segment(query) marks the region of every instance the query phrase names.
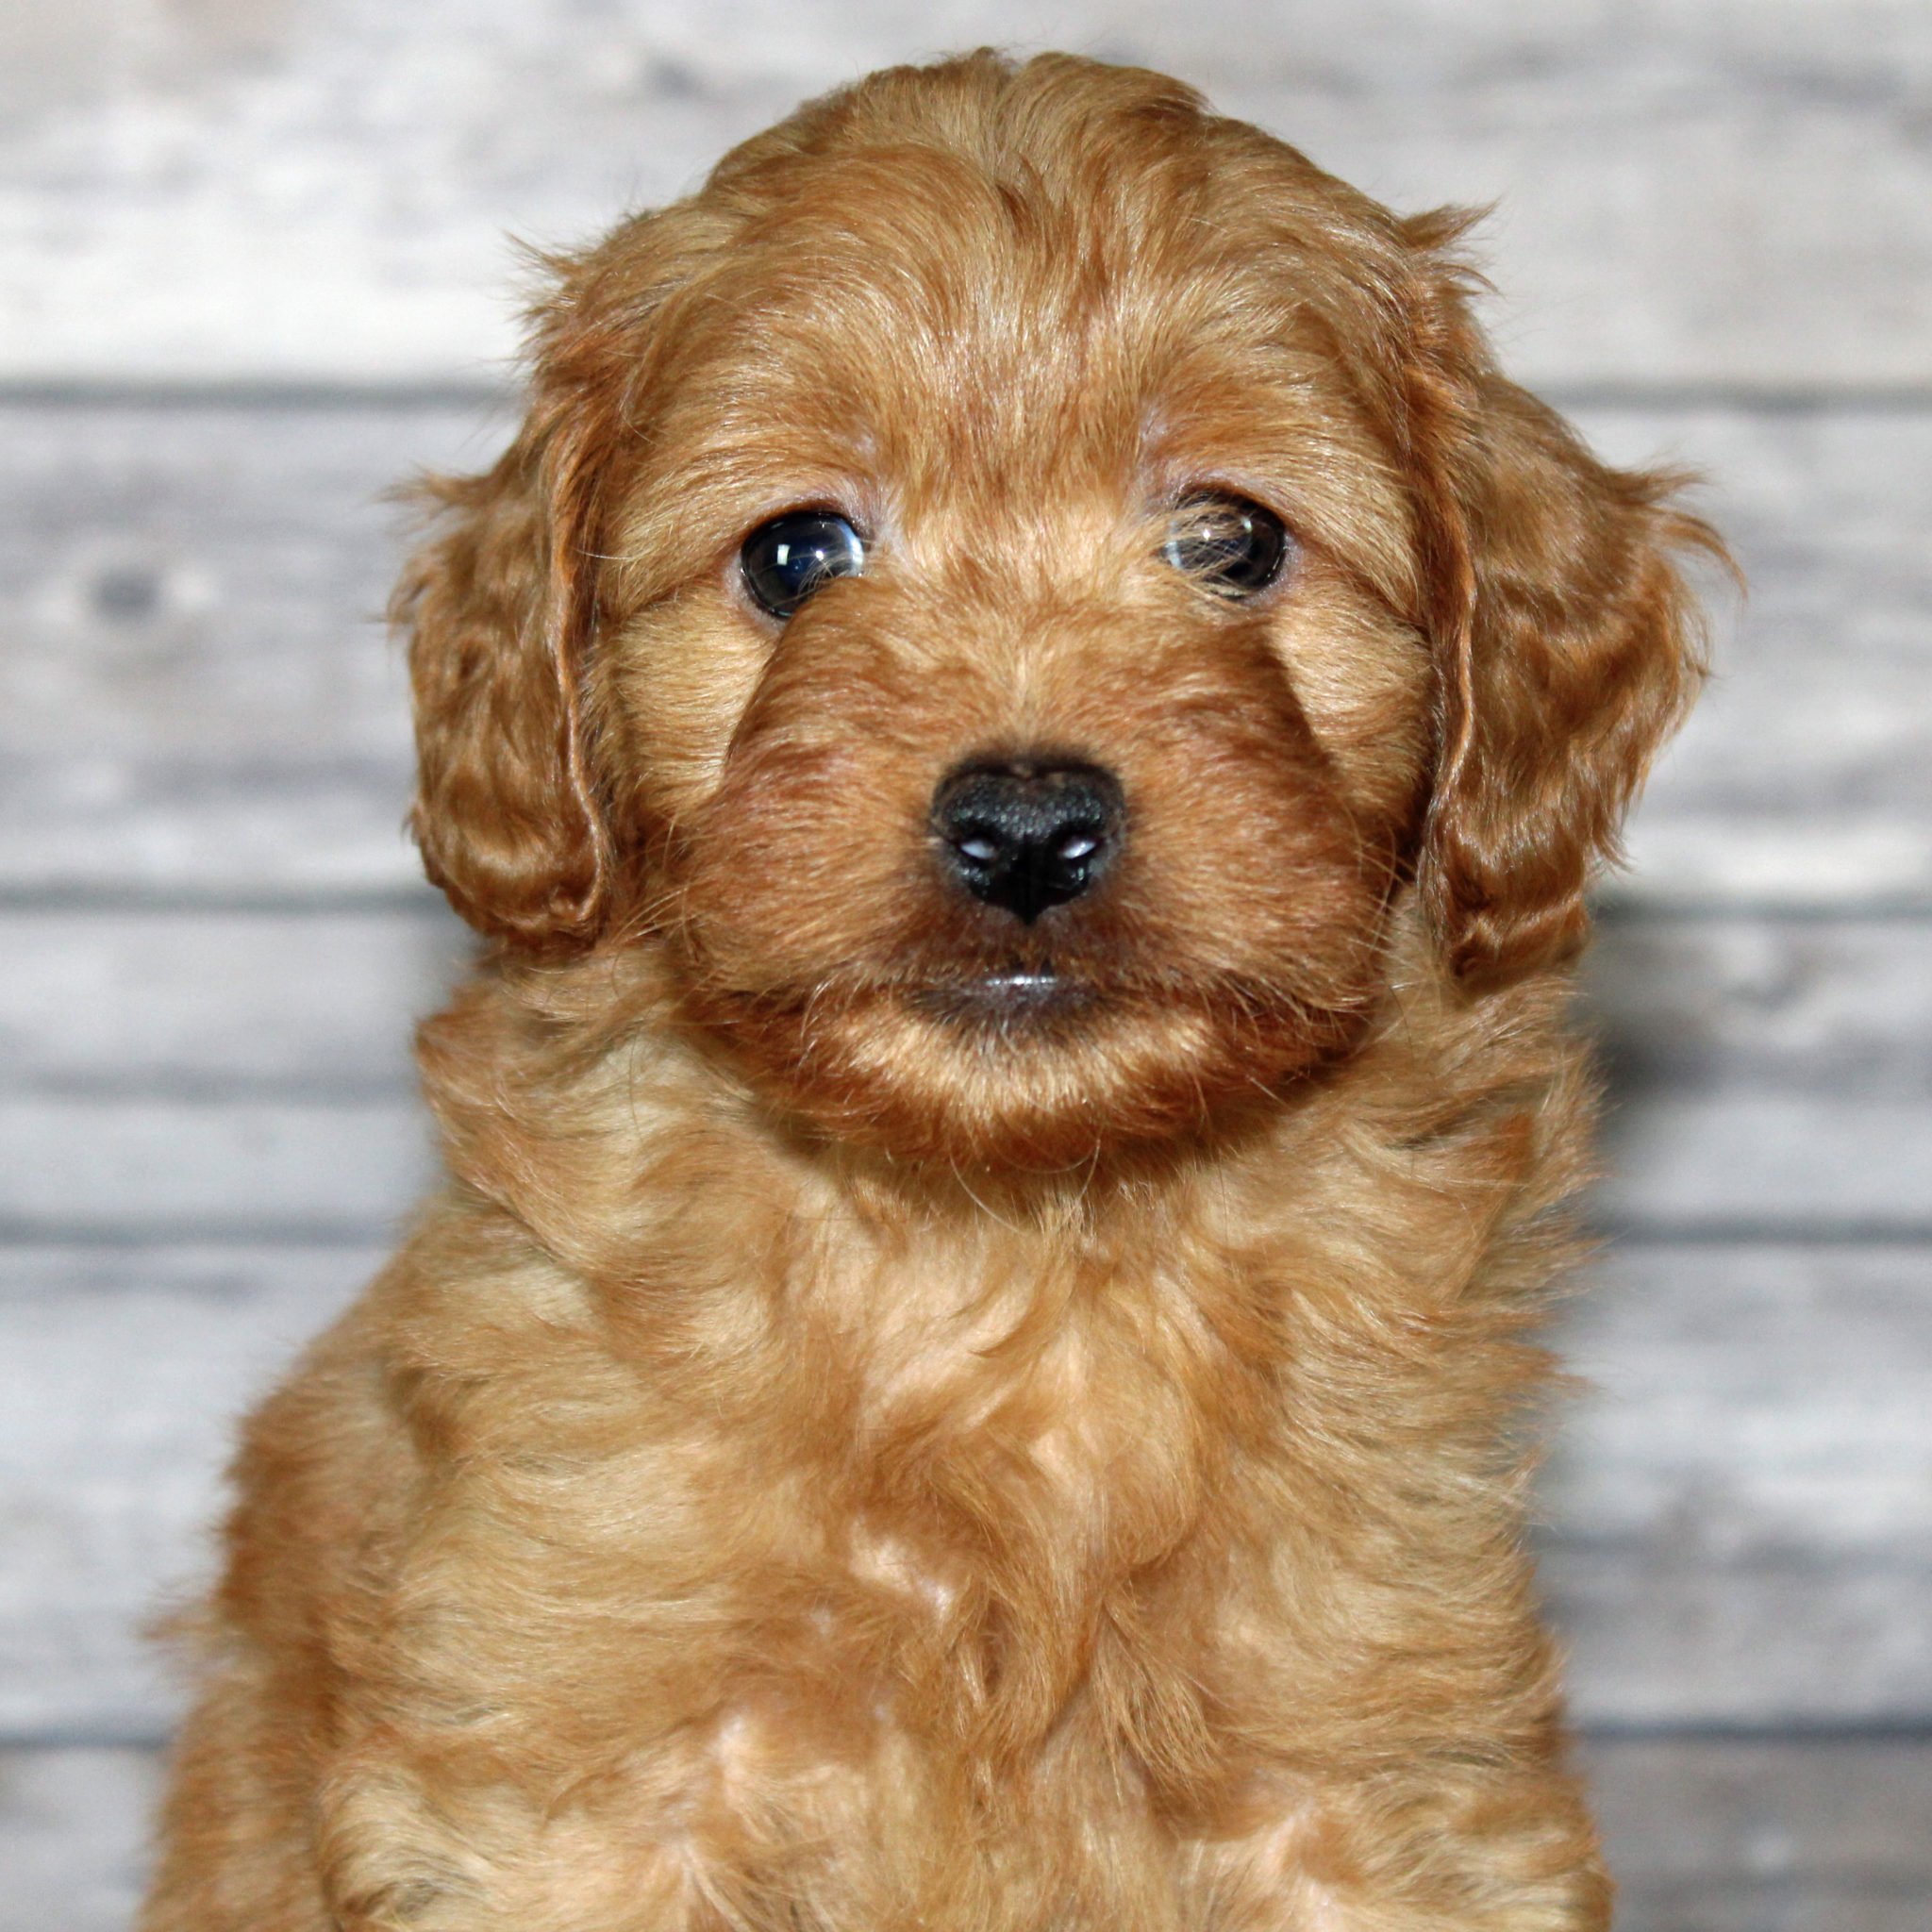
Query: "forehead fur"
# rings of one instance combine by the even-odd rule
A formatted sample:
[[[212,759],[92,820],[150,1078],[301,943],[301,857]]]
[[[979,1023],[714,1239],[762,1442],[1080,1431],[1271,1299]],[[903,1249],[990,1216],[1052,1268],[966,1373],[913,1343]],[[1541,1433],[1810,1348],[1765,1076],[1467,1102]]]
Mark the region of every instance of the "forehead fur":
[[[871,477],[937,511],[950,499],[1037,504],[1087,491],[1115,501],[1215,481],[1274,500],[1305,534],[1342,555],[1394,603],[1412,594],[1401,454],[1400,380],[1415,273],[1394,219],[1258,130],[1210,115],[1191,92],[1161,76],[1049,56],[1016,68],[983,54],[935,69],[888,71],[811,107],[729,155],[693,202],[620,234],[575,266],[560,321],[624,347],[608,379],[623,388],[627,506],[665,543],[683,526],[693,554],[785,504]]]

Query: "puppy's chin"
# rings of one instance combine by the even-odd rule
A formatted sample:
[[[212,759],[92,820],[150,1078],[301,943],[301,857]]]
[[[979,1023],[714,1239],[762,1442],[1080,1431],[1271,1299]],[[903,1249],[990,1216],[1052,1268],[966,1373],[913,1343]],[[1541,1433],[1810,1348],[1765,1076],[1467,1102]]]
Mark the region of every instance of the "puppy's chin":
[[[1116,1154],[1232,1128],[1276,1105],[1296,1080],[1345,1051],[1361,1031],[1367,1001],[1317,1008],[1257,988],[1116,990],[1036,968],[909,985],[862,982],[815,989],[810,996],[708,994],[692,998],[692,1016],[727,1043],[758,1091],[775,1108],[825,1136],[907,1162],[1041,1174],[1082,1166]]]

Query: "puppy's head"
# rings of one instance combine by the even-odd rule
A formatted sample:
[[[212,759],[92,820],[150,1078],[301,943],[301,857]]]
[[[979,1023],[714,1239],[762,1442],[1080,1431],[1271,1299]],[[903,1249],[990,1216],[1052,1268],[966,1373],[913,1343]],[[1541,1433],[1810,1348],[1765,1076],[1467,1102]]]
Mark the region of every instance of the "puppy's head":
[[[1608,471],[1492,367],[1469,316],[1451,218],[1401,221],[1161,77],[1051,56],[1017,68],[985,56],[873,76],[735,151],[699,194],[562,263],[537,322],[530,416],[493,473],[441,491],[452,517],[404,582],[422,763],[414,823],[431,873],[471,922],[513,949],[663,948],[691,1017],[778,1108],[904,1158],[1047,1166],[1219,1119],[1347,1049],[1378,1002],[1391,909],[1419,893],[1447,972],[1480,991],[1561,960],[1584,933],[1583,885],[1697,676],[1673,551],[1707,534],[1663,505],[1669,479]]]

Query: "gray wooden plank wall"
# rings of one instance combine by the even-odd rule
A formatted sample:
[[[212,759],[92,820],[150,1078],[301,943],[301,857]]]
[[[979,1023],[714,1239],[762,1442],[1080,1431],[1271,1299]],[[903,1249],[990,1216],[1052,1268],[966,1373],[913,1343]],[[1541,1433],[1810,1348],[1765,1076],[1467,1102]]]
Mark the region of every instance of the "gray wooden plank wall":
[[[1052,6],[744,0],[724,18],[652,0],[494,0],[454,10],[367,0],[20,0],[0,18],[0,1932],[104,1932],[127,1923],[160,1745],[179,1707],[136,1631],[201,1573],[232,1417],[370,1271],[426,1171],[406,1038],[464,952],[400,837],[408,739],[397,667],[375,622],[399,549],[382,487],[424,465],[477,465],[501,441],[513,267],[502,233],[567,240],[687,184],[721,147],[819,87],[880,61],[982,41],[1067,45],[1168,67],[1399,205],[1503,199],[1486,232],[1505,353],[1616,458],[1690,460],[1754,581],[1743,615],[1720,602],[1720,681],[1645,803],[1628,874],[1609,882],[1590,992],[1618,1100],[1599,1214],[1614,1243],[1561,1337],[1592,1389],[1567,1414],[1543,1490],[1545,1583],[1573,1646],[1574,1699],[1635,1932],[1899,1932],[1932,1922],[1932,8],[1869,0],[1643,7],[1587,0]]]

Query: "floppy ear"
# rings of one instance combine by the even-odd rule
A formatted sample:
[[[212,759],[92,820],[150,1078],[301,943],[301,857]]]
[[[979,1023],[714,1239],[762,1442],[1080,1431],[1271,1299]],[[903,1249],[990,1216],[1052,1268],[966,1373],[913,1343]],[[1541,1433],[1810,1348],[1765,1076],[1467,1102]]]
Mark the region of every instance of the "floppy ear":
[[[393,620],[408,631],[419,766],[410,823],[430,876],[467,921],[488,936],[533,947],[588,942],[602,924],[610,885],[610,839],[591,779],[580,701],[582,658],[593,615],[594,481],[587,473],[584,431],[553,408],[537,411],[495,468],[478,478],[430,480],[424,492],[440,508],[443,526],[408,564],[391,608]]]
[[[391,606],[391,621],[408,634],[419,768],[410,822],[429,875],[469,923],[490,937],[532,949],[583,948],[611,925],[626,878],[625,841],[616,838],[598,775],[595,700],[589,675],[600,616],[598,575],[607,508],[626,485],[623,465],[648,440],[652,398],[660,391],[663,311],[735,231],[743,215],[688,201],[629,218],[584,255],[535,257],[551,288],[531,314],[529,404],[519,436],[492,471],[476,478],[429,480],[422,494],[440,511],[439,527],[407,568]]]
[[[1728,560],[1715,533],[1668,502],[1685,479],[1669,472],[1621,472],[1598,462],[1555,413],[1493,372],[1457,289],[1437,314],[1448,324],[1438,342],[1456,358],[1426,375],[1418,394],[1431,630],[1438,658],[1439,755],[1418,868],[1424,901],[1455,973],[1472,984],[1494,983],[1555,962],[1576,950],[1588,933],[1583,893],[1591,871],[1616,856],[1622,822],[1657,750],[1681,721],[1704,676],[1701,623],[1675,559],[1689,550]]]

